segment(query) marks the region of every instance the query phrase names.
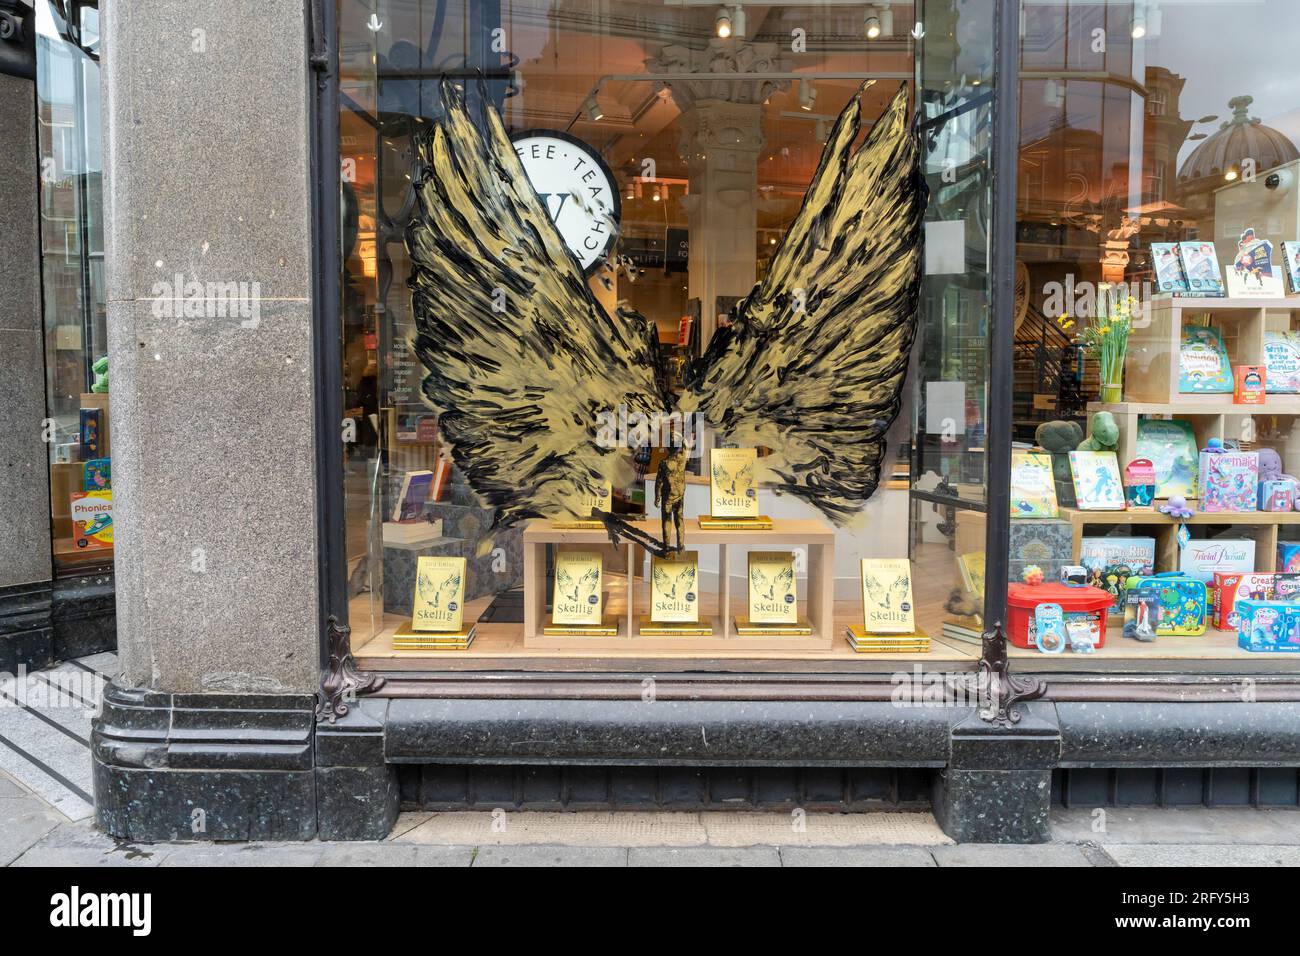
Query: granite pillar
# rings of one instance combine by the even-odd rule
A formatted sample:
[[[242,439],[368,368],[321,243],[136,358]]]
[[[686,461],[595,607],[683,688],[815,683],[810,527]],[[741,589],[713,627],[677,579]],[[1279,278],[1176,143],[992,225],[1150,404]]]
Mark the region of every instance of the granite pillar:
[[[145,840],[186,833],[181,808],[208,808],[209,825],[196,838],[310,837],[315,831],[312,697],[320,675],[313,302],[311,88],[306,17],[302,0],[116,0],[104,9],[102,70],[109,344],[112,373],[117,606],[121,675],[111,689],[117,703],[94,726],[98,820],[111,834]],[[149,746],[128,747],[116,731],[138,725],[151,730]],[[187,748],[176,738],[179,713],[203,748]],[[293,730],[288,752],[268,742]]]
[[[18,666],[39,667],[49,663],[53,649],[49,615],[51,568],[48,450],[44,437],[46,408],[39,251],[38,186],[39,180],[34,81],[0,73],[0,182],[5,183],[5,199],[0,208],[0,364],[0,454],[0,553],[0,671],[13,672]]]

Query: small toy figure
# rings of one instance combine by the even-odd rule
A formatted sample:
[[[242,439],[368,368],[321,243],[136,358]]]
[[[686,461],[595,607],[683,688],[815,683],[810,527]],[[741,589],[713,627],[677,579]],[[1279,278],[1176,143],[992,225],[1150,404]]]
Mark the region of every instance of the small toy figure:
[[[1044,572],[1038,565],[1028,565],[1022,573],[1022,580],[1027,584],[1033,586],[1042,584],[1044,580]]]
[[[1164,505],[1161,505],[1158,510],[1162,513],[1176,518],[1185,519],[1193,517],[1194,513],[1187,505],[1186,499],[1182,496],[1171,496]]]
[[[1067,636],[1064,623],[1063,611],[1060,605],[1055,603],[1043,603],[1035,607],[1035,645],[1040,652],[1050,654],[1062,653],[1067,645]]]
[[[1209,454],[1224,454],[1226,450],[1221,439],[1217,438],[1209,438],[1206,447],[1202,453]]]
[[[1132,461],[1125,467],[1124,482],[1128,508],[1132,510],[1151,510],[1155,498],[1156,484],[1155,468],[1151,460],[1144,458],[1139,458]]]
[[[1100,411],[1093,415],[1090,424],[1090,432],[1087,438],[1077,446],[1077,450],[1084,451],[1116,451],[1118,447],[1119,433],[1119,428],[1112,413],[1105,411]]]
[[[1087,585],[1088,581],[1088,571],[1084,566],[1078,565],[1072,566],[1068,565],[1062,567],[1060,571],[1060,583],[1067,586],[1074,587],[1082,587]]]

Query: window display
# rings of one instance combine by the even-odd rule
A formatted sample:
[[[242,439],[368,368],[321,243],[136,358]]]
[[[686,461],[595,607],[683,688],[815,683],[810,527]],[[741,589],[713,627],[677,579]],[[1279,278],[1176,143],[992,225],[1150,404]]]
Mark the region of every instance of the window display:
[[[1295,177],[1300,165],[1300,105],[1286,84],[1275,83],[1300,38],[1289,3],[1260,0],[1242,17],[1239,4],[1213,0],[1195,4],[1133,0],[1107,2],[1024,0],[1018,251],[1026,276],[1026,317],[1017,331],[1017,439],[1025,448],[1069,455],[1073,471],[1068,505],[1057,469],[1058,518],[1026,518],[1046,542],[1057,528],[1070,530],[1043,556],[1049,580],[1062,568],[1079,564],[1125,614],[1109,619],[1110,638],[1083,667],[1095,668],[1126,659],[1240,661],[1276,648],[1286,618],[1266,611],[1257,641],[1233,610],[1241,598],[1274,601],[1271,585],[1236,593],[1242,581],[1269,579],[1284,568],[1278,552],[1300,536],[1293,478],[1300,454],[1294,337],[1300,329],[1300,302],[1284,283],[1288,244],[1300,234]],[[1245,49],[1251,57],[1225,57],[1221,51]],[[1076,444],[1065,428],[1089,434]]]
[[[548,3],[341,3],[345,408],[356,429],[344,464],[352,644],[362,667],[414,667],[439,650],[400,642],[425,558],[464,559],[464,615],[475,641],[455,650],[459,668],[511,657],[761,658],[854,661],[863,650],[973,664],[974,644],[930,642],[947,618],[982,627],[982,572],[987,270],[977,215],[987,208],[989,98],[973,74],[953,84],[953,57],[985,62],[956,11],[917,87],[917,4],[896,4],[896,25],[864,37],[862,4],[754,5],[742,32],[719,34],[711,11],[691,2],[574,3],[561,18]],[[887,558],[908,584],[906,628],[870,627],[866,568]]]

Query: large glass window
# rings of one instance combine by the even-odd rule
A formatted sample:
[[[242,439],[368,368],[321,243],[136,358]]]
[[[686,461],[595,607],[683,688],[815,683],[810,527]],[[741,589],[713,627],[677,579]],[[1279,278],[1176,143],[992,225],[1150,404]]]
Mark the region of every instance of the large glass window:
[[[1168,666],[1168,660],[1219,659],[1229,668],[1286,664],[1274,646],[1239,647],[1237,598],[1287,599],[1291,584],[1270,575],[1296,570],[1295,474],[1300,473],[1300,401],[1293,372],[1300,305],[1295,284],[1284,277],[1287,244],[1300,240],[1296,179],[1300,166],[1300,102],[1290,78],[1300,33],[1294,4],[1280,0],[1024,0],[1022,13],[1015,404],[1015,436],[1022,448],[1054,452],[1060,515],[1054,518],[1016,517],[1013,485],[1012,568],[1038,564],[1050,584],[1068,565],[1085,566],[1087,581],[1113,593],[1104,645],[1092,653],[1044,657],[1033,647],[1013,651],[1035,667]],[[1084,444],[1071,476],[1068,454],[1083,438]],[[1218,591],[1222,614],[1203,613]],[[1161,574],[1183,575],[1187,580],[1149,581]]]
[[[110,408],[108,390],[104,265],[99,63],[63,38],[64,25],[48,0],[37,0],[37,113],[40,159],[40,217],[47,370],[46,374],[52,529],[56,573],[90,572],[112,563]],[[95,10],[84,11],[93,27]]]
[[[988,376],[988,253],[992,1],[725,4],[680,0],[468,3],[463,0],[340,0],[341,111],[346,532],[353,648],[364,667],[427,666],[429,656],[471,667],[582,657],[691,661],[808,660],[861,668],[917,657],[965,668],[976,659],[983,614],[985,417]],[[850,356],[878,364],[878,379],[897,388],[896,418],[882,436],[879,463],[845,452],[815,462],[829,484],[879,470],[875,493],[836,522],[798,495],[776,495],[762,467],[794,446],[800,423],[746,439],[704,428],[694,438],[684,475],[684,542],[697,561],[689,589],[705,633],[658,634],[648,618],[658,575],[642,548],[572,524],[589,513],[541,516],[501,532],[486,498],[504,486],[532,487],[526,451],[546,436],[517,438],[520,463],[465,454],[463,424],[439,420],[425,381],[462,357],[464,322],[484,322],[474,298],[499,295],[502,311],[558,272],[544,269],[522,284],[469,289],[462,308],[433,294],[408,246],[412,220],[422,229],[417,184],[439,174],[467,214],[480,196],[470,186],[484,157],[462,147],[432,173],[421,143],[448,119],[443,81],[461,88],[478,128],[488,130],[484,108],[497,110],[531,184],[577,261],[581,283],[627,338],[642,341],[632,310],[645,317],[670,400],[681,400],[716,334],[737,318],[732,308],[777,270],[802,208],[819,203],[831,214],[884,190],[892,169],[863,180],[849,195],[809,193],[842,112],[859,96],[864,144],[902,89],[904,127],[919,136],[922,174],[932,195],[928,213],[896,240],[900,263],[917,254],[925,231],[924,282],[892,335],[882,335],[884,309],[835,334],[812,335],[779,361],[806,379],[836,335],[864,343]],[[417,606],[421,558],[464,558],[463,621],[478,626],[467,649],[401,648]],[[668,447],[636,449],[600,508],[657,537]],[[728,444],[756,449],[758,511],[773,527],[704,529]],[[557,583],[585,552],[598,556],[600,603],[614,633],[545,633],[558,620]],[[764,571],[762,552],[775,552],[777,574],[790,562],[799,632],[748,634],[754,568]],[[475,277],[498,241],[523,256],[528,234],[495,235],[496,210],[441,257],[441,265]],[[498,357],[545,391],[558,387],[510,342],[498,352],[475,357],[483,376],[458,393],[461,411],[491,402]],[[846,636],[855,624],[867,636],[866,606],[898,610],[912,619],[888,654],[857,654]],[[840,240],[824,242],[828,264],[852,284],[854,226],[841,226]],[[901,559],[911,595],[890,590],[889,569],[862,560]],[[815,419],[851,401],[826,380],[826,407],[800,412]],[[870,273],[863,296],[898,280],[897,266]],[[577,381],[558,383],[559,394],[582,400]],[[454,217],[437,223],[437,237],[463,227]],[[789,287],[784,303],[806,293]]]

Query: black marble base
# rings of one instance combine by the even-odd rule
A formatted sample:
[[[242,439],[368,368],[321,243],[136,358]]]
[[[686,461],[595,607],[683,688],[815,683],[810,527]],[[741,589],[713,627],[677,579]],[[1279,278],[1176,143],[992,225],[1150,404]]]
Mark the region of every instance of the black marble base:
[[[112,570],[58,578],[53,584],[51,618],[53,633],[53,655],[56,662],[63,661],[116,650],[115,579]]]
[[[34,583],[0,588],[0,673],[16,674],[20,667],[30,671],[45,667],[54,662],[54,643],[51,619],[51,587],[49,582]]]
[[[388,700],[363,699],[350,705],[349,712],[334,723],[322,722],[317,725],[315,742],[318,837],[324,840],[381,840],[387,837],[396,821],[400,806],[397,768],[385,762],[383,741]]]

